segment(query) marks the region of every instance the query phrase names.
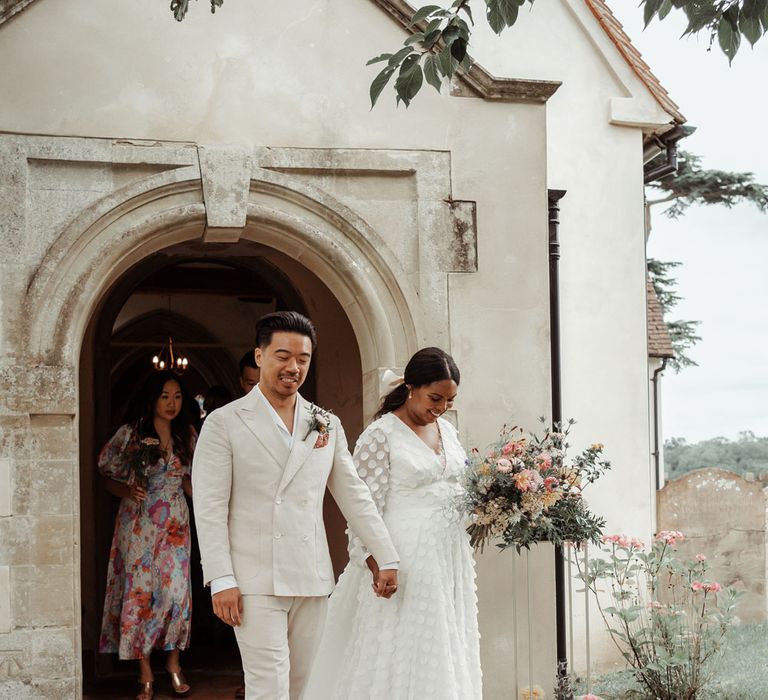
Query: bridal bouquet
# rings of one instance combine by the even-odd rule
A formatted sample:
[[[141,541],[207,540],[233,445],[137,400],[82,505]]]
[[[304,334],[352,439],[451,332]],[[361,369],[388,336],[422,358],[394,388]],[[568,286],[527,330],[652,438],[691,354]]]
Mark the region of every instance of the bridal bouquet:
[[[469,516],[471,523],[468,529],[473,547],[481,549],[492,540],[499,540],[497,546],[503,549],[514,546],[518,551],[540,541],[548,541],[560,546],[565,542],[598,542],[605,520],[590,512],[582,494],[583,489],[610,468],[610,463],[602,458],[603,444],[593,444],[571,460],[567,458],[567,436],[574,421],[570,420],[564,429],[559,424],[539,437],[533,433],[526,437],[520,428],[504,426],[497,441],[484,455],[477,449],[472,450],[464,476],[464,492],[460,506]]]

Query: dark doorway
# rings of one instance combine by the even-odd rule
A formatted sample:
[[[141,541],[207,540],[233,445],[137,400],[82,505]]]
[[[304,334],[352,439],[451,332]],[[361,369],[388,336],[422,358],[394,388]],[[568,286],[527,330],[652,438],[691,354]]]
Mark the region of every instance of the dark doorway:
[[[353,331],[339,303],[313,273],[274,250],[246,241],[234,245],[206,246],[199,244],[178,245],[145,259],[124,274],[101,301],[91,320],[82,349],[80,367],[81,577],[83,664],[85,687],[92,693],[136,672],[134,663],[119,662],[115,655],[97,654],[109,551],[118,501],[105,492],[95,464],[99,449],[123,422],[134,390],[153,372],[152,358],[172,336],[175,349],[190,361],[182,379],[190,395],[203,397],[210,386],[225,386],[235,398],[240,395],[238,362],[243,353],[252,349],[253,325],[260,316],[272,310],[293,309],[311,316],[318,327],[321,345],[301,394],[340,413],[352,441],[362,427],[362,382],[359,353]],[[196,540],[193,533],[192,571],[193,605],[191,646],[181,657],[185,669],[235,674],[240,660],[231,630],[213,617],[208,590],[203,587]],[[332,502],[326,504],[326,523],[337,575],[346,562],[344,520]]]

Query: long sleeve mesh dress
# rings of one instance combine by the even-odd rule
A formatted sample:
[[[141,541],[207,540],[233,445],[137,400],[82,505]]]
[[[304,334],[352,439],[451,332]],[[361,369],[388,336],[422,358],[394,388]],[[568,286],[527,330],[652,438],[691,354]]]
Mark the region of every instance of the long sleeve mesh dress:
[[[464,525],[455,507],[466,456],[453,426],[447,421],[439,419],[442,448],[439,456],[394,414],[386,414],[363,431],[353,455],[359,473],[369,487],[401,558],[398,591],[390,600],[376,598],[371,589],[371,575],[365,563],[367,554],[361,541],[350,532],[350,561],[330,599],[327,623],[304,700],[480,700],[482,693],[474,561]]]

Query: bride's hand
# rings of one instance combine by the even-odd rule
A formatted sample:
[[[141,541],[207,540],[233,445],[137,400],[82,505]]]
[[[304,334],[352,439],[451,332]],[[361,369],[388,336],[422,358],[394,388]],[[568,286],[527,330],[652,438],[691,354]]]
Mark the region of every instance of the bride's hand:
[[[395,569],[387,569],[383,570],[379,570],[375,581],[374,588],[377,596],[389,599],[397,591],[397,577],[398,571]]]

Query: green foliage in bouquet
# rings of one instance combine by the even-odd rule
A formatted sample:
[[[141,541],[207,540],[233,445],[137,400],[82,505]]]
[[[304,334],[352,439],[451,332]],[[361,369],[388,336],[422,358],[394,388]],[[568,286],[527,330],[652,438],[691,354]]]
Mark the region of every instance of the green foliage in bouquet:
[[[547,541],[559,546],[568,541],[597,543],[605,523],[604,519],[590,512],[582,493],[585,486],[596,481],[611,465],[602,456],[603,444],[593,444],[570,461],[567,457],[568,444],[566,440],[574,421],[570,419],[564,428],[559,423],[539,437],[535,433],[526,437],[521,429],[504,426],[497,441],[484,455],[474,448],[471,453],[464,476],[461,508],[470,516],[471,523],[468,529],[473,547],[481,549],[493,540],[501,550],[514,546],[518,552],[538,542]]]
[[[706,557],[700,553],[692,561],[681,561],[675,554],[676,544],[684,540],[684,534],[676,531],[659,532],[649,551],[640,540],[618,535],[601,537],[602,556],[584,560],[584,554],[573,550],[580,577],[594,594],[602,617],[614,642],[632,669],[646,696],[659,700],[695,700],[709,682],[726,633],[735,620],[736,592],[708,579]]]

